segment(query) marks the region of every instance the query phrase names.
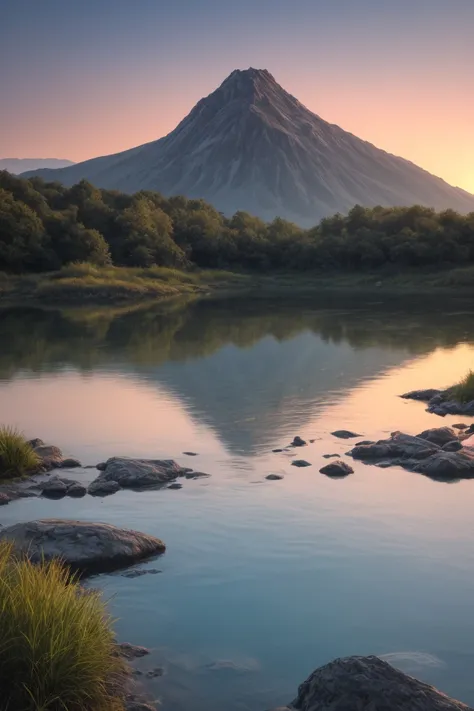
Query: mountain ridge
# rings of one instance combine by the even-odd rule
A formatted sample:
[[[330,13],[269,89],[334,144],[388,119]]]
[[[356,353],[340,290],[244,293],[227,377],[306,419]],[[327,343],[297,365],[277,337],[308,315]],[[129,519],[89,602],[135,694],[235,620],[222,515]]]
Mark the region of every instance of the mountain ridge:
[[[452,186],[411,162],[380,149],[314,114],[296,98],[284,90],[267,70],[234,70],[217,89],[197,103],[175,129],[160,139],[112,155],[95,158],[64,169],[27,172],[24,177],[36,175],[71,185],[84,177],[99,187],[134,192],[144,189],[157,190],[165,195],[182,194],[191,198],[204,198],[226,215],[242,209],[268,220],[280,215],[306,227],[335,212],[345,213],[356,204],[372,207],[376,205],[401,206],[417,203],[438,209],[452,208],[463,213],[474,211],[474,195]]]
[[[66,159],[48,158],[0,158],[0,170],[6,170],[11,173],[17,175],[27,171],[32,171],[40,169],[56,169],[74,166],[74,162]]]

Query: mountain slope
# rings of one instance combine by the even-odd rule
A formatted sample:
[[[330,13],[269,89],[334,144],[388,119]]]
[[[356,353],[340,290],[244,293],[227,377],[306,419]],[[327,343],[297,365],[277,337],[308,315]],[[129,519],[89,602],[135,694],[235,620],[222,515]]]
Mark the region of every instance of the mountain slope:
[[[5,158],[0,160],[0,170],[6,170],[13,174],[20,174],[26,171],[36,171],[40,169],[58,169],[75,165],[72,161],[52,158],[53,159],[31,159]]]
[[[346,212],[357,203],[367,206],[382,204],[387,206],[421,204],[441,209],[450,207],[460,212],[474,211],[474,196],[450,185],[409,162],[379,149],[315,115],[282,88],[266,70],[235,70],[216,91],[200,101],[174,131],[163,138],[118,154],[97,158],[57,171],[34,171],[43,178],[58,180],[70,185],[84,178],[101,187],[133,192],[143,189],[154,189],[166,195],[178,194],[205,199],[227,215],[243,209],[267,219],[280,215],[306,226],[336,212]]]

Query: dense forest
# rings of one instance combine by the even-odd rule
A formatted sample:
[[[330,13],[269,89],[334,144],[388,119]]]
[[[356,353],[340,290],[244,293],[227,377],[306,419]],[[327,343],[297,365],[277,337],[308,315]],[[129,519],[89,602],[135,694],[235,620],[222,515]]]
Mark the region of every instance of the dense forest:
[[[474,262],[474,213],[464,216],[450,210],[438,213],[426,207],[395,208],[355,206],[346,217],[339,214],[323,220],[308,231],[278,217],[269,224],[243,211],[228,219],[204,201],[179,196],[167,198],[156,192],[144,191],[132,195],[96,188],[85,180],[68,189],[59,183],[46,183],[38,178],[20,179],[3,170],[0,174],[0,270],[13,273],[51,271],[73,262],[89,262],[98,266],[107,265],[147,267],[153,266],[220,268],[268,271],[275,269],[370,269],[391,266],[395,268],[465,264]]]

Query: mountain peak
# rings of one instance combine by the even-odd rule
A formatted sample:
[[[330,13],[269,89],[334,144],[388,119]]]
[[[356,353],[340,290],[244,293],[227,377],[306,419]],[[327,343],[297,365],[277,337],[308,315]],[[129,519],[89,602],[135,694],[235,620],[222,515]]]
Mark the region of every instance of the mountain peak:
[[[256,69],[252,67],[245,70],[236,69],[228,76],[220,86],[218,91],[223,91],[228,99],[232,98],[253,96],[259,96],[275,89],[278,85],[274,78],[268,70],[264,69]]]

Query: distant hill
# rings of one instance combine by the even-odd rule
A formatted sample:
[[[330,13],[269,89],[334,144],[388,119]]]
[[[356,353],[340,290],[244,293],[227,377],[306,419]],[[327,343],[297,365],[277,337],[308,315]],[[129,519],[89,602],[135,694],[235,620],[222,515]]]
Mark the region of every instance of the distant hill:
[[[5,158],[0,160],[0,170],[6,170],[13,174],[20,174],[27,171],[35,171],[41,169],[58,169],[73,166],[74,162],[68,160],[51,158],[52,159],[31,159]]]
[[[410,162],[379,149],[315,115],[281,87],[267,70],[235,70],[217,90],[197,103],[190,113],[170,134],[156,141],[113,155],[93,159],[56,171],[34,171],[46,180],[58,180],[69,186],[84,178],[100,187],[132,193],[144,189],[158,191],[166,196],[181,194],[189,198],[204,198],[227,216],[242,209],[269,221],[279,215],[305,227],[314,224],[322,218],[338,212],[347,213],[356,203],[365,206],[408,206],[418,204],[440,210],[451,208],[461,213],[474,212],[474,196],[445,182]]]

